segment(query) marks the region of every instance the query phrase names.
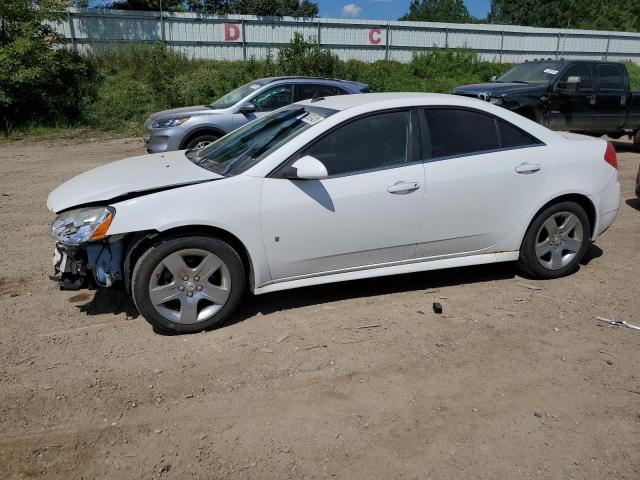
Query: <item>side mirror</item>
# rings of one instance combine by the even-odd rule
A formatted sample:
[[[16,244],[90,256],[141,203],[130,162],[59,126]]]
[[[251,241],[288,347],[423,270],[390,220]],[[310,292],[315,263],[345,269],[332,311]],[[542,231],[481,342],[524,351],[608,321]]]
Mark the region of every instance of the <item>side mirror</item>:
[[[494,76],[491,76],[489,80],[491,81],[489,82],[494,82],[496,81],[498,77],[496,75],[492,75]]]
[[[571,76],[567,78],[567,80],[562,82],[558,82],[556,86],[556,91],[560,93],[568,94],[572,94],[576,93],[579,89],[581,80],[580,76]]]
[[[307,155],[295,161],[285,175],[287,178],[296,179],[301,179],[316,180],[323,179],[328,177],[328,172],[324,164],[314,157]]]
[[[243,104],[242,104],[239,110],[239,113],[248,114],[255,113],[256,111],[256,106],[252,103],[245,103]]]

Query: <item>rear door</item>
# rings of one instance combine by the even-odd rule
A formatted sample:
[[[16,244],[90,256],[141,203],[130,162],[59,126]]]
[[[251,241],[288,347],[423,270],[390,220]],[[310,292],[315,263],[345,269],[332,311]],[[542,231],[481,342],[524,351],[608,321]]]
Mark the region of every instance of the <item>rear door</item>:
[[[423,119],[426,125],[422,148],[431,159],[425,163],[425,202],[421,216],[416,258],[423,258],[479,252],[492,252],[494,247],[526,219],[530,218],[532,209],[551,170],[553,156],[546,145],[512,124],[478,110],[449,107],[425,108]]]
[[[549,128],[556,130],[587,131],[594,128],[594,116],[597,112],[593,69],[591,64],[586,62],[578,62],[570,65],[562,72],[556,83],[551,99],[549,118]],[[576,91],[569,92],[565,91],[570,86],[569,77],[578,77],[578,83]]]
[[[598,131],[605,132],[616,132],[622,129],[626,119],[626,113],[628,109],[627,101],[629,100],[628,83],[625,70],[622,65],[616,64],[597,64],[598,88],[597,93],[595,119],[596,117],[600,127]]]

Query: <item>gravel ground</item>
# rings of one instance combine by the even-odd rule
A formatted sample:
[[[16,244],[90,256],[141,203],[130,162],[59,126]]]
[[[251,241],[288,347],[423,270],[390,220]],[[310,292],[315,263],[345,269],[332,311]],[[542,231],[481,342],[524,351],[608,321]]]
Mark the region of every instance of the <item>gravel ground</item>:
[[[44,205],[48,192],[66,179],[97,165],[143,152],[140,139],[119,139],[82,144],[9,143],[0,145],[0,440],[0,478],[59,478],[278,479],[282,478],[407,479],[640,479],[640,332],[601,324],[594,317],[620,318],[640,325],[640,201],[632,193],[640,156],[627,144],[618,143],[623,199],[618,219],[591,249],[586,263],[574,276],[550,282],[521,278],[511,263],[335,284],[248,298],[234,322],[209,333],[184,336],[156,335],[125,296],[116,291],[60,292],[50,279],[52,243],[46,232],[52,217]],[[443,304],[444,315],[432,313],[434,300]]]

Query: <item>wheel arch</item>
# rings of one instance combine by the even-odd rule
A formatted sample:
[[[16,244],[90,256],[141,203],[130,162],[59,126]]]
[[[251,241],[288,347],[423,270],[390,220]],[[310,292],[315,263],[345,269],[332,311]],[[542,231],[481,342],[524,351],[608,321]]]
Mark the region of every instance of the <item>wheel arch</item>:
[[[227,134],[220,129],[216,127],[210,126],[203,126],[197,128],[194,130],[189,132],[180,143],[180,149],[185,149],[187,144],[194,138],[201,135],[208,134],[212,134],[217,135],[221,137]]]
[[[566,201],[573,201],[582,207],[585,211],[589,220],[589,225],[592,239],[596,228],[597,218],[596,207],[592,201],[586,195],[575,193],[570,193],[561,195],[550,200],[539,208],[532,217],[525,232],[528,232],[531,225],[542,211],[555,204]]]
[[[124,258],[123,273],[126,291],[131,292],[131,277],[135,266],[139,258],[156,242],[170,236],[178,236],[183,234],[186,236],[209,236],[221,239],[227,243],[235,249],[241,258],[244,266],[250,288],[253,288],[254,282],[254,273],[253,262],[249,251],[243,242],[235,235],[228,231],[221,228],[207,225],[190,225],[186,226],[180,226],[159,232],[154,230],[132,234],[128,241]]]

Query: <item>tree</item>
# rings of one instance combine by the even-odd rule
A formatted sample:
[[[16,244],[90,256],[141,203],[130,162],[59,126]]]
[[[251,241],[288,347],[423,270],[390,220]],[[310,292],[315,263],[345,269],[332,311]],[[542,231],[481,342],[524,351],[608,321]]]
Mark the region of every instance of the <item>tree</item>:
[[[413,0],[407,13],[398,20],[407,21],[424,21],[435,22],[458,23],[467,23],[473,20],[462,0]]]
[[[115,0],[109,7],[113,9],[126,10],[154,11],[158,11],[161,9],[164,11],[183,11],[184,8],[182,0]]]
[[[640,31],[640,0],[492,0],[491,10],[488,18],[491,23],[553,28],[574,28],[583,29]]]
[[[0,5],[0,117],[3,123],[2,127],[7,134],[15,124],[33,120],[48,119],[55,120],[79,113],[80,106],[90,85],[91,72],[85,61],[76,54],[65,48],[57,48],[62,38],[52,27],[53,23],[63,18],[68,4],[66,0],[1,0]]]

